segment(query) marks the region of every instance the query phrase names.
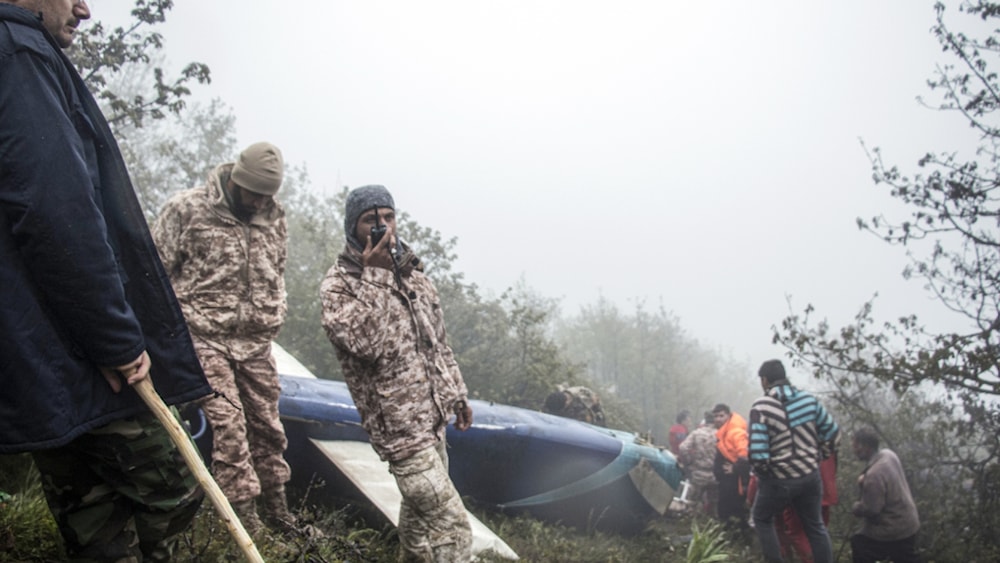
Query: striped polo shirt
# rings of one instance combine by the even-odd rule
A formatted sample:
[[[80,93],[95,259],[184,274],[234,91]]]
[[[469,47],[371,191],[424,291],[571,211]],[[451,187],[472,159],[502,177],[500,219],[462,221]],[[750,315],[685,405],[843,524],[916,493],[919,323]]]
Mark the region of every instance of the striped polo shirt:
[[[824,455],[824,446],[833,445],[839,431],[837,425],[822,404],[812,395],[798,389],[784,381],[768,389],[765,396],[755,401],[750,411],[749,432],[749,459],[757,475],[762,478],[787,479],[806,476],[817,470],[819,463]]]

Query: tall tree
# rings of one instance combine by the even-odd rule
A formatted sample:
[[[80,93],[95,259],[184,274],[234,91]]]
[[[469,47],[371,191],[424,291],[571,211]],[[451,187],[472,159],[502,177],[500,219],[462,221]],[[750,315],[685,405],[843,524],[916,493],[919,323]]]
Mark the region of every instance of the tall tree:
[[[977,152],[963,160],[955,153],[927,153],[917,163],[921,171],[911,176],[885,164],[877,148],[871,151],[874,181],[912,209],[909,219],[893,221],[883,216],[857,221],[860,228],[874,233],[890,244],[910,248],[929,241],[931,249],[924,255],[908,252],[912,262],[903,273],[905,278],[922,277],[932,294],[951,311],[967,319],[973,329],[965,333],[936,331],[923,325],[915,314],[879,325],[873,319],[873,302],[865,303],[852,325],[833,332],[826,322],[810,323],[811,306],[801,315],[788,316],[774,338],[799,359],[815,367],[817,375],[828,376],[843,372],[867,374],[904,388],[925,382],[943,385],[948,391],[965,400],[970,411],[1000,395],[1000,240],[997,228],[1000,212],[996,191],[1000,183],[997,148],[1000,137],[993,112],[1000,107],[1000,85],[991,67],[1000,48],[1000,32],[996,31],[982,39],[951,31],[944,23],[945,6],[939,2],[933,31],[945,52],[953,55],[958,62],[940,67],[929,85],[942,94],[941,111],[953,112],[967,121],[981,142]],[[978,2],[961,5],[960,12],[987,20],[998,18],[997,4]],[[982,421],[997,429],[997,417],[988,417]]]
[[[774,333],[774,341],[783,345],[795,362],[809,366],[816,376],[839,385],[867,386],[869,380],[884,381],[900,393],[911,389],[936,390],[947,410],[959,403],[963,410],[950,422],[975,435],[974,445],[961,449],[950,459],[968,470],[976,490],[993,491],[994,499],[980,497],[978,501],[996,503],[1000,421],[1000,282],[1000,199],[996,196],[1000,180],[1000,133],[994,112],[1000,108],[1000,85],[996,74],[997,55],[1000,51],[1000,32],[994,23],[1000,15],[1000,3],[976,1],[960,3],[958,11],[967,27],[982,30],[979,37],[950,29],[945,4],[936,3],[936,23],[931,30],[952,62],[938,67],[928,84],[940,100],[933,107],[967,122],[979,145],[974,154],[960,155],[958,151],[928,153],[919,158],[915,174],[885,163],[878,148],[870,151],[874,182],[908,207],[909,217],[895,220],[884,216],[858,220],[858,227],[906,250],[912,262],[903,272],[904,277],[921,279],[935,299],[970,327],[965,331],[944,330],[926,325],[915,314],[880,323],[874,317],[874,300],[863,305],[851,324],[835,330],[825,320],[815,321],[813,306],[785,318]],[[992,24],[989,28],[980,27],[976,19]]]

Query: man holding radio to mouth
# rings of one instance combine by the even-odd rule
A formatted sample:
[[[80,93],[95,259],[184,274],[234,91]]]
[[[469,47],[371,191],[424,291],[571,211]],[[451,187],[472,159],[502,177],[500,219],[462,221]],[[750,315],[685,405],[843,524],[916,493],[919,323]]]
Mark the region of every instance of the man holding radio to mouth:
[[[449,477],[445,433],[450,416],[455,415],[455,428],[464,431],[472,425],[472,411],[467,402],[467,389],[447,339],[437,289],[424,274],[418,256],[397,238],[394,200],[384,185],[368,185],[349,192],[345,212],[346,247],[322,282],[323,325],[340,361],[346,381],[375,451],[389,464],[403,497],[399,518],[398,533],[405,561],[471,561],[471,528],[462,500]]]

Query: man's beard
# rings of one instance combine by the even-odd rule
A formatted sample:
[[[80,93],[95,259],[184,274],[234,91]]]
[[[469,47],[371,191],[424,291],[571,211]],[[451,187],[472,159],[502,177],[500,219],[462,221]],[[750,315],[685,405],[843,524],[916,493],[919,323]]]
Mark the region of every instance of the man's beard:
[[[242,200],[243,188],[238,188],[233,191],[230,209],[237,219],[243,222],[247,222],[255,215],[257,211],[254,207],[245,205]]]

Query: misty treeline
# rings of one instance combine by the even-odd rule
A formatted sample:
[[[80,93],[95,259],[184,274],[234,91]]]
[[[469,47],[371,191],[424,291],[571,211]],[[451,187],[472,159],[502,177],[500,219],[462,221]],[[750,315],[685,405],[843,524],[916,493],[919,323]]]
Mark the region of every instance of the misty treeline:
[[[859,227],[908,252],[914,263],[903,275],[924,281],[935,299],[970,322],[968,333],[942,333],[912,317],[877,321],[874,301],[862,304],[853,324],[838,329],[819,319],[811,306],[780,321],[773,334],[795,364],[811,370],[817,380],[792,382],[819,390],[846,432],[870,424],[903,461],[923,522],[920,542],[927,560],[952,561],[997,560],[993,535],[1000,525],[1000,441],[997,396],[1000,392],[1000,262],[996,187],[1000,182],[996,148],[1000,135],[993,112],[1000,104],[1000,85],[995,74],[1000,31],[984,28],[978,20],[996,21],[1000,4],[964,1],[950,9],[939,3],[933,32],[950,62],[937,67],[928,83],[937,100],[926,104],[967,121],[979,141],[979,152],[961,156],[944,147],[919,157],[912,175],[883,162],[878,149],[869,150],[876,189],[886,188],[913,213],[902,221],[884,217],[858,221]],[[590,385],[601,391],[612,425],[653,434],[661,442],[679,410],[690,409],[696,418],[715,402],[727,402],[743,412],[758,391],[751,367],[701,345],[669,312],[669,303],[633,302],[627,310],[602,297],[566,316],[557,304],[517,280],[499,296],[489,294],[454,269],[456,241],[408,215],[401,201],[400,235],[417,250],[440,291],[451,342],[473,396],[535,409],[559,383]],[[202,183],[209,169],[236,156],[236,118],[222,101],[186,105],[189,84],[210,82],[208,67],[190,63],[177,78],[165,79],[161,39],[154,30],[171,6],[169,1],[137,0],[135,29],[106,29],[93,21],[71,53],[94,90],[99,93],[117,133],[150,221],[170,193]],[[346,186],[313,187],[304,164],[290,166],[280,197],[289,215],[288,317],[278,341],[321,377],[340,378],[338,364],[320,326],[318,283],[343,246],[342,215]],[[846,436],[840,454],[840,505],[835,508],[831,532],[838,548],[856,524],[849,511],[861,465],[853,459]],[[946,23],[985,31],[975,37],[952,30]]]

